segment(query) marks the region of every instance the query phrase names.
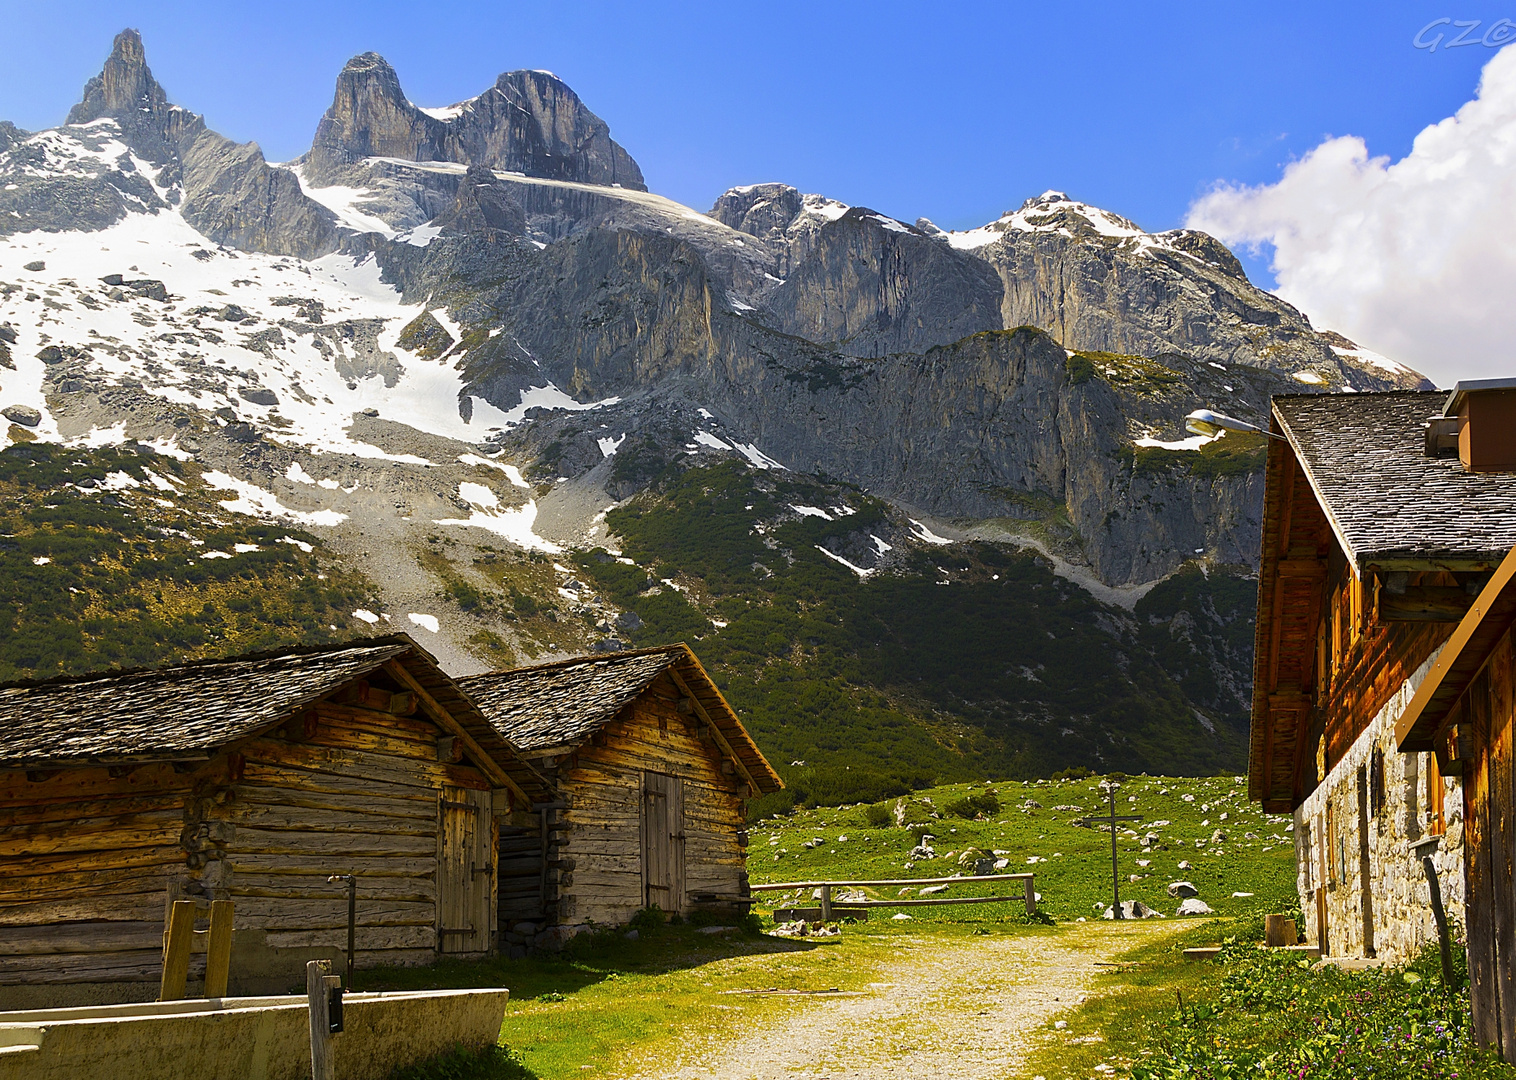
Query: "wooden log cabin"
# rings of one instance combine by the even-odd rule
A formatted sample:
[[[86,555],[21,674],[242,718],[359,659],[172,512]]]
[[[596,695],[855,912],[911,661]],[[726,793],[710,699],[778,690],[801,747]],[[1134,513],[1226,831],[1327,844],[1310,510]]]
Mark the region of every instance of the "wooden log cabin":
[[[1249,792],[1269,812],[1293,814],[1299,893],[1309,938],[1326,953],[1406,960],[1437,935],[1422,858],[1429,857],[1450,916],[1469,925],[1472,966],[1476,928],[1489,920],[1489,823],[1511,809],[1508,743],[1487,704],[1473,727],[1443,706],[1407,732],[1406,723],[1461,621],[1489,603],[1481,596],[1516,539],[1516,384],[1461,384],[1453,391],[1275,397],[1266,480],[1257,618]],[[1484,700],[1509,703],[1490,674]],[[1477,732],[1476,745],[1460,746],[1447,734]],[[1463,768],[1471,760],[1486,771],[1473,784]],[[1512,888],[1509,865],[1503,864],[1505,898]]]
[[[231,993],[283,992],[302,982],[304,961],[346,952],[346,887],[330,875],[357,875],[356,960],[361,965],[427,963],[440,954],[483,954],[495,947],[495,823],[547,799],[550,791],[427,653],[404,635],[344,645],[0,688],[0,1009],[150,999],[157,993],[166,907],[176,899],[236,902]]]
[[[561,927],[623,924],[639,910],[652,905],[680,914],[700,909],[745,911],[750,899],[746,869],[745,801],[782,788],[782,783],[689,647],[680,645],[592,656],[458,680],[490,721],[551,783],[554,797],[535,834],[519,829],[501,831],[501,924],[506,930],[522,922],[549,922]]]

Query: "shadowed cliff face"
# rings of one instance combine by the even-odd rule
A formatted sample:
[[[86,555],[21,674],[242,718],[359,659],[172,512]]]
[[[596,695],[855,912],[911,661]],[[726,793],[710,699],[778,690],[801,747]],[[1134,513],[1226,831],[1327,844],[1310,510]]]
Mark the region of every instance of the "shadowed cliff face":
[[[608,125],[587,108],[568,86],[547,72],[519,71],[502,74],[492,88],[468,101],[444,110],[422,111],[405,97],[394,69],[376,53],[366,53],[350,60],[338,77],[333,103],[321,120],[305,163],[307,179],[318,186],[336,183],[368,157],[386,157],[418,162],[449,162],[523,173],[528,176],[646,190],[640,170],[626,151],[610,138]]]

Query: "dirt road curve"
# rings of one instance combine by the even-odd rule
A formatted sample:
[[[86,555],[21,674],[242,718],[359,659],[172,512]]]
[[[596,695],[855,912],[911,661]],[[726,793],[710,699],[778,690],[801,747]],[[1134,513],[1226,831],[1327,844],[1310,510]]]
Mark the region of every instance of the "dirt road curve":
[[[1087,923],[1054,936],[984,937],[946,941],[921,938],[902,939],[898,960],[867,995],[815,999],[782,1024],[688,1045],[671,1060],[641,1063],[625,1080],[1022,1080],[1029,1037],[1083,995],[1098,965],[1130,948],[1178,930],[1176,925],[1153,921],[1136,924]]]

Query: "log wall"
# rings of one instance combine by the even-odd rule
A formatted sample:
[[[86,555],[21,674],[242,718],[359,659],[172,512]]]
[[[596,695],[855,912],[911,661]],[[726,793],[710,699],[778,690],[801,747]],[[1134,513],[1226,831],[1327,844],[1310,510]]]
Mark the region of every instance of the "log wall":
[[[33,771],[0,770],[0,1006],[153,998],[161,971],[161,944],[167,906],[177,898],[234,900],[239,940],[254,932],[259,950],[346,949],[346,885],[326,882],[331,874],[358,874],[356,958],[359,965],[426,963],[437,956],[438,793],[444,785],[489,791],[484,774],[468,764],[439,761],[438,729],[422,717],[404,717],[348,705],[322,705],[259,737],[227,748],[206,762]],[[105,987],[88,997],[38,998],[39,988],[69,984]],[[203,976],[203,953],[192,957],[191,982]]]
[[[746,893],[744,806],[737,778],[723,771],[723,758],[697,714],[678,711],[682,692],[665,673],[622,713],[558,765],[558,785],[568,808],[555,814],[548,871],[557,903],[557,923],[621,925],[646,904],[641,843],[641,805],[644,772],[677,776],[683,783],[685,892],[678,905],[679,911],[690,911],[692,894],[707,892],[731,896]]]
[[[1516,764],[1516,749],[1513,745],[1513,716],[1516,712],[1516,643],[1508,630],[1449,718],[1461,732],[1468,729],[1470,756],[1464,763],[1463,787],[1465,814],[1464,840],[1467,899],[1467,945],[1475,1035],[1480,1045],[1499,1049],[1507,1060],[1516,1059]]]
[[[224,790],[229,780],[229,762],[225,758],[192,766],[152,764],[128,768],[86,768],[39,772],[0,770],[0,998],[0,1003],[27,1004],[18,988],[81,982],[116,984],[157,981],[161,971],[161,942],[167,903],[186,873],[187,845],[198,842],[186,814],[195,793]],[[191,976],[203,969],[203,956],[196,956]]]

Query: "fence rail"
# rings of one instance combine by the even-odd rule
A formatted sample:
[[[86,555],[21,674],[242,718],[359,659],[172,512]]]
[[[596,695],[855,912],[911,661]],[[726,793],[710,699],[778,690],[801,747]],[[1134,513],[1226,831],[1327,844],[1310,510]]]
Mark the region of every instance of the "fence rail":
[[[920,879],[785,882],[750,885],[750,891],[786,891],[800,889],[820,889],[821,921],[830,921],[832,912],[832,888],[877,888],[1006,881],[1019,880],[1023,882],[1026,911],[1028,915],[1036,914],[1036,894],[1034,888],[1034,873],[1024,873]],[[970,903],[984,903],[1016,899],[1015,895],[983,897],[867,900],[844,902],[847,907],[890,907],[923,906]]]

